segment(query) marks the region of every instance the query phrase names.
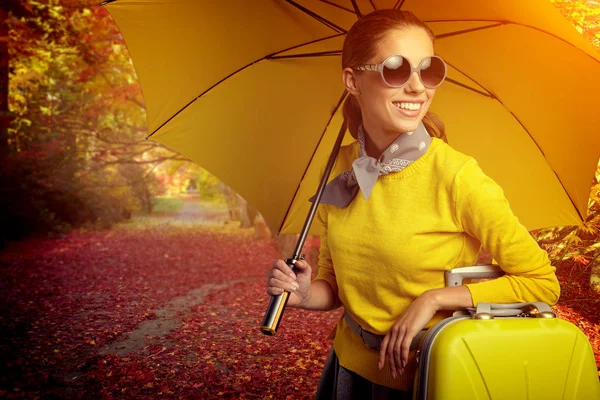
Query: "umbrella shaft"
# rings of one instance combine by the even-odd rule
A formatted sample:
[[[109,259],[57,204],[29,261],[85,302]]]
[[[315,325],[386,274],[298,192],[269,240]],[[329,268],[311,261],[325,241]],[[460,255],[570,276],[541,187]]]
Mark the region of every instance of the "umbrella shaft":
[[[347,122],[344,120],[341,126],[335,143],[331,152],[320,182],[313,204],[312,204],[300,234],[291,259],[295,260],[299,260],[301,256],[301,252],[303,247],[311,225],[315,215],[329,177],[333,168],[347,128]]]
[[[286,260],[287,265],[295,272],[294,263],[304,257],[300,254],[318,206],[334,164],[346,131],[346,120],[341,125],[338,136],[331,153],[314,200],[299,237],[292,257]],[[272,296],[260,328],[262,333],[270,336],[275,335],[287,303],[290,293],[286,291],[280,295]]]

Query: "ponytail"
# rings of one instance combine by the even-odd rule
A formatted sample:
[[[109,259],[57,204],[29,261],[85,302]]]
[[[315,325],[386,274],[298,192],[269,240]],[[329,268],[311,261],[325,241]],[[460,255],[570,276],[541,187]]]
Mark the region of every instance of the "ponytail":
[[[349,94],[344,102],[343,107],[343,116],[347,124],[347,128],[354,139],[358,139],[358,130],[362,122],[362,115],[360,107],[355,97],[355,96]]]
[[[431,137],[435,137],[440,139],[447,143],[449,142],[445,133],[445,128],[443,122],[434,114],[428,111],[422,121],[427,131]]]

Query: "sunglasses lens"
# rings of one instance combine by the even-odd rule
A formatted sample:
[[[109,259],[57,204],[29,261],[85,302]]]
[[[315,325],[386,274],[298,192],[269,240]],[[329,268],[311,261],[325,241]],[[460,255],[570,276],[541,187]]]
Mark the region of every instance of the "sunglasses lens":
[[[383,76],[388,85],[393,87],[397,87],[401,86],[406,83],[410,76],[411,71],[411,67],[409,61],[398,55],[396,55],[387,59],[383,67]]]
[[[446,68],[444,62],[440,58],[436,57],[428,57],[422,61],[420,74],[423,85],[429,88],[438,87],[436,86],[440,85],[445,78],[446,74]]]

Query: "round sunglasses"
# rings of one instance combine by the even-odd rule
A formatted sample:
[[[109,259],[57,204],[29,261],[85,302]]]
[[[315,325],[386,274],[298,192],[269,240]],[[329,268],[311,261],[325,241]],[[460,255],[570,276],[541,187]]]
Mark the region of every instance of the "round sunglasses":
[[[413,72],[417,72],[420,80],[425,87],[430,89],[438,87],[444,81],[447,71],[447,67],[443,59],[437,56],[430,56],[423,59],[417,68],[413,67],[407,59],[400,55],[391,55],[379,64],[371,64],[353,68],[360,71],[370,71],[379,72],[384,82],[389,86],[395,88],[401,87],[408,82]]]

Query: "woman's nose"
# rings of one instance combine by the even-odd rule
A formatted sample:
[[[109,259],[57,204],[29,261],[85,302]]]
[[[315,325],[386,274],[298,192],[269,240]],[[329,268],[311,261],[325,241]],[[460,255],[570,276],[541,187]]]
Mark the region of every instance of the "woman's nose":
[[[406,89],[410,92],[414,92],[419,93],[425,90],[425,88],[421,81],[419,76],[417,72],[416,71],[411,74],[411,75],[407,83],[406,84]]]

